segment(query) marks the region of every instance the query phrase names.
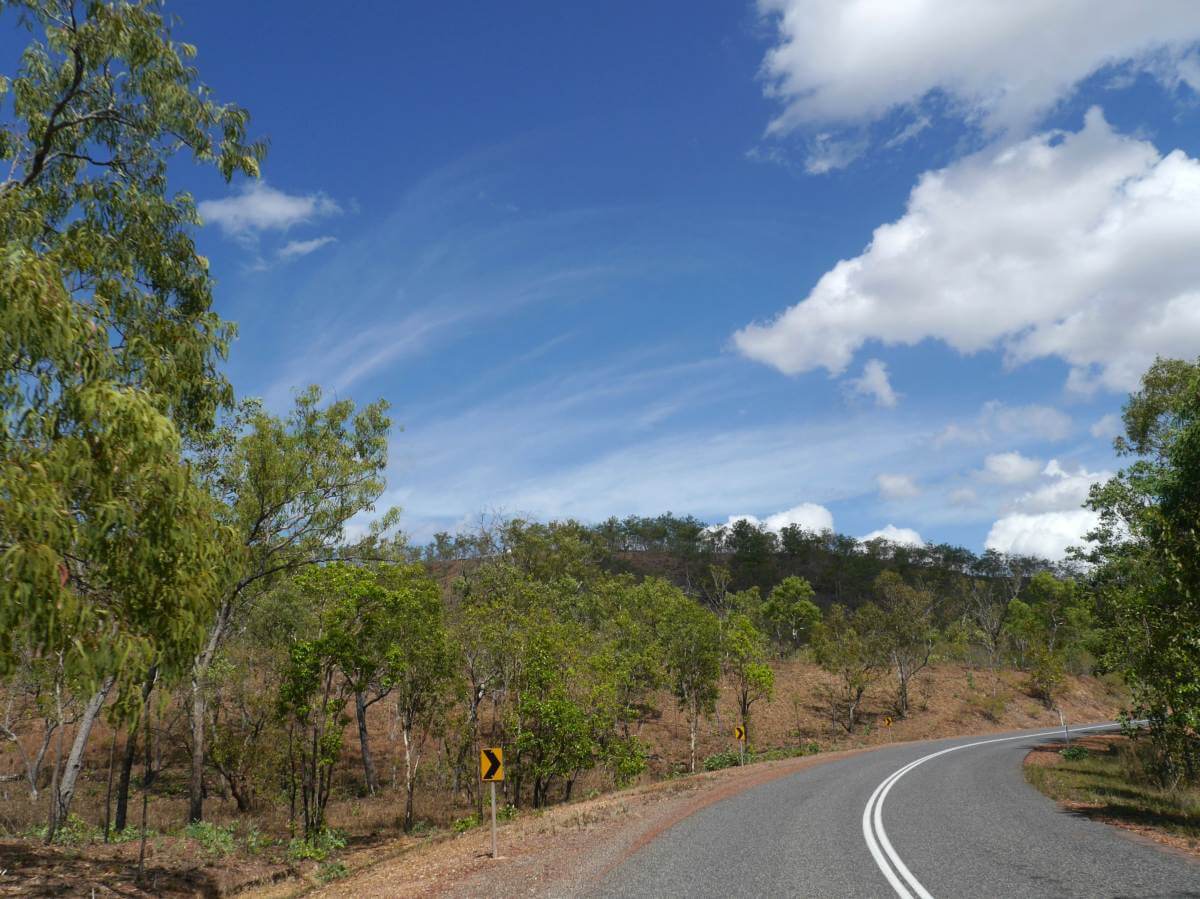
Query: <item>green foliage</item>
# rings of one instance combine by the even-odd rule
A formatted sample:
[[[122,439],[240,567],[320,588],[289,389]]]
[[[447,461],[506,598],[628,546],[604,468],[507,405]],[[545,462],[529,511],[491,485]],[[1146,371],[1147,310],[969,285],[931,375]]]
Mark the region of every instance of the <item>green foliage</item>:
[[[288,851],[288,857],[294,861],[307,860],[324,861],[331,855],[345,848],[346,844],[345,836],[341,832],[328,828],[323,828],[306,837],[293,839],[289,844]]]
[[[1072,745],[1064,748],[1059,751],[1060,756],[1068,761],[1078,761],[1086,758],[1090,755],[1088,751],[1084,746]]]
[[[1141,390],[1131,396],[1123,411],[1127,435],[1116,442],[1117,450],[1135,461],[1107,483],[1093,488],[1088,504],[1102,516],[1099,528],[1091,535],[1097,547],[1086,556],[1094,566],[1088,581],[1094,593],[1101,634],[1097,648],[1105,667],[1123,673],[1133,692],[1132,716],[1147,719],[1165,784],[1200,780],[1200,679],[1196,675],[1200,653],[1200,501],[1200,364],[1159,359],[1143,378]]]
[[[153,662],[168,671],[195,649],[225,567],[224,533],[213,522],[214,510],[183,462],[181,438],[204,433],[232,393],[217,369],[233,330],[211,312],[211,278],[190,237],[198,221],[190,196],[169,193],[167,162],[181,150],[231,176],[237,171],[256,175],[263,146],[245,143],[246,112],[214,103],[153,4],[87,4],[82,16],[63,17],[58,2],[27,0],[18,6],[35,35],[8,87],[12,115],[0,129],[0,158],[10,175],[0,185],[0,459],[0,669],[9,667],[14,636],[46,654],[62,653],[68,671],[94,683],[109,674],[138,679]]]
[[[348,876],[349,870],[343,862],[338,861],[325,863],[321,865],[316,874],[317,880],[321,883],[328,883]]]
[[[813,646],[815,658],[820,665],[835,678],[833,690],[829,697],[831,715],[835,721],[851,733],[857,724],[859,706],[867,689],[876,679],[886,660],[880,641],[880,610],[869,602],[852,615],[841,605],[832,606],[814,635]]]
[[[778,583],[771,591],[761,611],[762,619],[773,641],[782,653],[792,651],[808,643],[821,618],[820,610],[813,601],[815,592],[807,580],[794,576],[789,576]]]
[[[482,823],[479,815],[473,813],[463,817],[455,819],[452,824],[452,829],[454,833],[461,834],[477,827]]]
[[[750,728],[751,709],[754,703],[772,697],[774,688],[774,672],[767,663],[768,653],[767,641],[748,615],[735,611],[722,622],[721,634],[724,671],[733,683],[741,722]]]
[[[741,759],[737,751],[727,750],[707,756],[703,762],[704,771],[714,771],[737,766],[741,764]]]
[[[210,855],[219,856],[227,855],[233,852],[235,848],[235,825],[216,825],[210,822],[192,822],[185,829],[185,835],[199,843],[204,852]]]

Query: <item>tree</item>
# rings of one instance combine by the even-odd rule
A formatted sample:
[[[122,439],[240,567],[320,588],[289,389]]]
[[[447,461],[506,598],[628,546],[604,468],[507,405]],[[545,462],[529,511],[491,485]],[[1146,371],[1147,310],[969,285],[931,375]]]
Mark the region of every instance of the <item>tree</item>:
[[[807,580],[796,576],[788,576],[772,589],[761,611],[762,618],[776,646],[784,653],[793,651],[808,642],[815,627],[821,620],[820,610],[813,602],[814,590]]]
[[[723,668],[733,683],[741,722],[747,728],[747,739],[750,739],[750,716],[752,704],[764,699],[770,699],[774,689],[774,674],[767,661],[768,652],[767,641],[748,615],[736,611],[725,618],[722,625]]]
[[[679,592],[673,597],[661,624],[661,638],[665,649],[667,670],[673,694],[687,717],[689,728],[690,770],[696,771],[696,745],[700,718],[713,712],[718,695],[721,663],[720,621],[715,614]]]
[[[1129,398],[1123,413],[1126,435],[1115,442],[1118,453],[1135,460],[1105,484],[1094,486],[1087,504],[1100,514],[1100,526],[1089,536],[1095,547],[1080,554],[1094,565],[1089,579],[1102,632],[1102,662],[1123,673],[1133,692],[1132,716],[1148,720],[1160,779],[1167,787],[1200,777],[1200,652],[1200,499],[1200,363],[1158,359],[1143,377],[1140,390]]]
[[[188,820],[202,819],[205,752],[206,684],[210,668],[236,617],[280,580],[319,563],[345,557],[376,554],[372,534],[363,547],[348,550],[342,546],[346,521],[371,507],[382,491],[390,423],[382,400],[357,411],[348,399],[322,406],[320,389],[312,386],[300,394],[286,420],[266,413],[253,403],[246,406],[198,450],[198,464],[210,493],[219,503],[220,517],[233,534],[237,567],[215,596],[215,612],[206,623],[206,637],[192,663],[191,764]]]
[[[864,694],[877,677],[886,657],[881,651],[878,638],[880,612],[872,603],[863,605],[852,617],[840,603],[833,605],[814,634],[813,645],[815,656],[821,667],[835,676],[835,691],[831,696],[831,712],[835,721],[849,733],[853,732],[858,719],[858,713]]]
[[[389,590],[388,613],[389,626],[368,639],[379,640],[384,652],[382,665],[376,677],[393,696],[405,750],[405,797],[404,830],[410,832],[414,823],[414,794],[417,772],[424,743],[436,726],[451,698],[451,689],[458,679],[458,656],[446,626],[440,592],[423,568],[416,565],[382,567],[379,572],[380,580]]]
[[[189,232],[198,222],[190,196],[168,192],[167,161],[182,150],[231,178],[236,171],[256,175],[264,147],[245,142],[245,111],[215,104],[187,61],[195,50],[172,42],[155,3],[87,5],[81,10],[71,0],[29,0],[12,4],[43,37],[27,46],[16,78],[0,83],[0,101],[12,93],[12,119],[0,128],[0,156],[11,174],[0,184],[0,356],[0,496],[0,669],[11,668],[13,640],[61,663],[68,679],[89,693],[64,770],[56,768],[49,837],[69,808],[88,735],[113,688],[124,694],[159,660],[191,645],[207,614],[225,554],[208,499],[181,460],[180,437],[206,431],[231,390],[217,369],[232,330],[211,312],[211,282],[205,261],[197,255]]]
[[[913,677],[929,665],[936,637],[933,619],[937,600],[930,592],[909,586],[897,573],[889,571],[882,573],[875,581],[875,591],[881,613],[878,620],[881,646],[888,657],[897,680],[896,711],[900,718],[907,718],[910,709],[909,685]]]

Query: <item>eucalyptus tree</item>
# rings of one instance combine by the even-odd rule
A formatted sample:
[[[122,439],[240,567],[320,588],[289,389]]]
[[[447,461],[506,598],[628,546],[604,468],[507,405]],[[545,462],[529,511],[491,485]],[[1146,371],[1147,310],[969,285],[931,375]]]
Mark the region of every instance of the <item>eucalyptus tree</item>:
[[[190,236],[198,221],[192,197],[168,189],[167,162],[179,152],[216,167],[223,177],[257,174],[264,146],[246,141],[246,112],[214,102],[191,63],[195,48],[173,41],[155,2],[78,4],[69,0],[24,0],[4,4],[32,33],[14,78],[0,78],[0,159],[9,173],[0,184],[0,540],[0,667],[11,668],[13,639],[60,664],[68,681],[89,695],[64,769],[56,774],[49,835],[68,810],[91,726],[114,687],[123,693],[155,664],[166,665],[191,652],[207,618],[226,555],[211,501],[182,462],[181,438],[205,432],[232,392],[217,368],[233,331],[211,311],[211,277]]]
[[[665,650],[665,666],[672,692],[687,718],[689,731],[689,763],[691,772],[696,770],[698,728],[700,720],[713,712],[718,697],[721,668],[721,633],[719,620],[713,612],[676,590],[661,621],[659,634]]]
[[[1109,481],[1093,487],[1088,505],[1100,514],[1100,525],[1090,536],[1094,544],[1085,554],[1093,566],[1090,578],[1096,598],[1096,614],[1102,629],[1102,658],[1105,666],[1123,673],[1133,692],[1131,716],[1148,720],[1159,778],[1167,786],[1200,778],[1200,577],[1200,375],[1200,362],[1160,359],[1144,374],[1140,389],[1130,397],[1122,413],[1126,434],[1116,441],[1117,451],[1133,461]]]
[[[219,517],[233,535],[235,571],[224,581],[206,625],[206,636],[193,661],[191,673],[191,768],[188,818],[195,822],[202,818],[205,759],[206,683],[209,671],[223,643],[245,609],[281,580],[316,564],[341,558],[383,554],[374,530],[355,547],[344,547],[346,522],[371,508],[383,489],[390,423],[382,400],[358,410],[349,399],[323,404],[320,389],[314,386],[300,392],[288,417],[275,416],[251,403],[198,452],[198,464],[210,493],[219,503]],[[384,525],[394,522],[394,512],[383,518]]]

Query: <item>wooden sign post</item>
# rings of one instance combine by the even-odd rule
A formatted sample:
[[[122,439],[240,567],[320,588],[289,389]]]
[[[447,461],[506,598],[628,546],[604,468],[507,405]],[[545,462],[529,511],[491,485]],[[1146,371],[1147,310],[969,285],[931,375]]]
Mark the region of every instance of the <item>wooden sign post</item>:
[[[491,805],[491,858],[498,859],[497,840],[496,783],[504,781],[503,749],[499,747],[481,748],[480,757],[480,763],[481,781],[490,783]]]

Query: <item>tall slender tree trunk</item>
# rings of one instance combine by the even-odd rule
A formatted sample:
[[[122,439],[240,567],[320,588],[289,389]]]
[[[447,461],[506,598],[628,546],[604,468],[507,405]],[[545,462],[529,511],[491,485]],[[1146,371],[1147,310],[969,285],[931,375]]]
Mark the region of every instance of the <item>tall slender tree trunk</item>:
[[[359,735],[365,782],[368,792],[373,795],[379,791],[379,783],[369,744],[369,735],[367,725],[367,707],[363,691],[356,691],[355,700],[358,734]]]
[[[110,675],[103,682],[100,688],[91,698],[83,710],[63,774],[51,798],[52,805],[51,816],[47,833],[46,844],[51,843],[57,829],[68,817],[76,786],[78,776],[82,768],[84,752],[93,727],[114,684],[116,678]]]
[[[135,759],[137,746],[137,726],[135,725],[128,732],[123,752],[118,782],[114,828],[119,834],[127,828],[128,802],[132,771]],[[150,668],[142,688],[142,714],[146,714],[149,698],[157,679],[157,665]]]
[[[411,731],[411,727],[405,722],[402,730],[405,753],[405,800],[404,831],[407,833],[411,832],[414,822],[414,798],[416,766],[414,756],[414,750]]]
[[[691,704],[691,713],[689,721],[690,772],[695,773],[696,769],[697,734],[699,718],[698,703],[693,700]]]
[[[128,821],[128,804],[132,770],[135,760],[137,745],[137,729],[135,725],[127,734],[122,756],[117,789],[114,827],[117,833],[121,833],[126,829]]]
[[[226,600],[219,609],[205,646],[193,665],[191,684],[192,701],[191,716],[191,765],[189,789],[188,823],[200,822],[203,817],[204,783],[204,767],[206,755],[205,732],[207,707],[205,681],[232,613],[232,604]]]

